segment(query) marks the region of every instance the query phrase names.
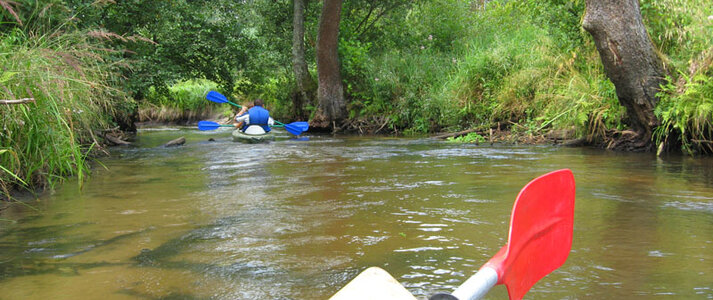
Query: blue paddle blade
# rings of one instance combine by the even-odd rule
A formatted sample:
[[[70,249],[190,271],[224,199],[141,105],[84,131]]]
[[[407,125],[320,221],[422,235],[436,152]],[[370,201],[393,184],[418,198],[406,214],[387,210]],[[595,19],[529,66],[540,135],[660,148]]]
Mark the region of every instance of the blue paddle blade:
[[[221,125],[215,122],[207,121],[199,121],[198,124],[198,129],[202,131],[213,130],[217,129],[217,128],[221,127]]]
[[[295,122],[288,124],[294,127],[301,128],[305,129],[302,131],[304,131],[308,130],[309,126],[308,122],[300,121],[302,122]]]
[[[295,123],[285,124],[284,127],[288,132],[294,135],[299,135],[308,130],[309,126],[307,122],[293,122]]]
[[[209,91],[205,98],[213,102],[220,103],[228,103],[229,101],[225,96],[215,91]]]

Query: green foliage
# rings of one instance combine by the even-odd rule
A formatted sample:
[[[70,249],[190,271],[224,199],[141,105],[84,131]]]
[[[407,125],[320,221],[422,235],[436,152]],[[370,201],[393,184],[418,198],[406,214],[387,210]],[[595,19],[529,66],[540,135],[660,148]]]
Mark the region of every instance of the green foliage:
[[[713,36],[713,21],[709,19],[713,14],[713,7],[709,1],[705,0],[641,0],[642,16],[650,36],[659,49],[677,68],[682,69],[692,58],[711,47],[711,36]]]
[[[406,134],[458,130],[501,123],[528,134],[541,134],[553,129],[575,129],[578,136],[598,140],[610,129],[624,129],[624,110],[618,103],[614,87],[604,74],[599,57],[588,34],[580,28],[585,0],[464,1],[460,0],[390,0],[382,1],[350,0],[343,3],[339,52],[350,119]],[[277,118],[290,119],[294,81],[291,68],[292,2],[286,0],[136,1],[52,0],[35,1],[21,0],[3,9],[0,27],[7,53],[15,52],[14,45],[42,48],[70,47],[71,42],[57,42],[47,36],[80,31],[98,47],[90,51],[103,59],[90,65],[112,74],[95,80],[107,87],[118,86],[138,99],[142,107],[150,106],[192,111],[211,109],[211,104],[202,98],[207,90],[219,89],[240,103],[262,97]],[[708,0],[641,0],[641,7],[645,25],[670,73],[656,112],[664,125],[656,132],[660,142],[674,135],[685,149],[695,152],[704,148],[692,140],[711,140],[709,121],[710,59],[713,46],[713,9]],[[305,24],[306,58],[314,75],[314,51],[321,1],[308,1]],[[134,101],[123,100],[103,107],[100,111],[126,116],[137,105]],[[0,79],[7,86],[22,76],[12,68],[6,68]],[[123,72],[125,79],[119,84],[115,72]],[[308,110],[314,112],[314,103],[307,103]],[[45,38],[30,38],[29,32]],[[16,167],[2,166],[15,173]],[[114,100],[121,93],[112,90]],[[103,112],[97,118],[106,119]]]
[[[425,55],[418,50],[412,52],[393,51],[368,60],[362,78],[357,78],[347,84],[347,91],[352,99],[350,107],[350,112],[354,118],[365,117],[376,115],[387,115],[392,129],[409,129],[406,133],[411,134],[423,133],[437,130],[443,126],[456,125],[456,107],[449,99],[441,98],[429,98],[432,89],[439,87],[453,66],[452,57],[436,53]]]
[[[216,82],[227,90],[231,90],[238,70],[244,66],[255,44],[251,29],[246,27],[249,12],[243,2],[226,0],[218,1],[153,1],[147,0],[125,1],[92,1],[74,0],[74,8],[81,16],[78,26],[89,29],[103,28],[95,31],[100,37],[113,41],[116,47],[129,49],[125,56],[132,61],[132,71],[127,76],[126,88],[138,99],[143,99],[153,86],[154,91],[168,96],[168,87],[182,81],[202,78]]]
[[[433,97],[433,90],[438,90],[453,70],[456,54],[454,49],[469,30],[467,22],[468,5],[461,1],[440,0],[436,1],[390,1],[365,5],[366,9],[360,13],[356,4],[345,4],[347,13],[352,19],[346,19],[341,30],[347,34],[341,34],[340,53],[346,93],[351,102],[348,107],[351,119],[370,119],[385,115],[390,129],[412,135],[435,131],[451,127],[456,128],[460,127],[457,117],[457,108],[449,98]],[[354,36],[349,32],[359,32]]]
[[[486,142],[486,138],[474,132],[469,133],[469,134],[457,137],[451,137],[446,140],[450,142],[461,143],[475,143],[477,144]]]
[[[581,28],[581,19],[585,9],[585,0],[527,0],[525,1],[520,1],[510,4],[519,7],[518,12],[527,15],[532,23],[547,31],[547,35],[559,49],[565,52],[569,52],[577,50],[588,36]]]
[[[692,78],[682,73],[681,76],[685,83],[680,87],[673,84],[671,77],[667,78],[669,83],[663,86],[660,95],[661,101],[655,110],[662,123],[655,133],[657,143],[668,142],[667,139],[678,136],[682,149],[690,154],[699,153],[713,153],[712,145],[708,142],[713,136],[713,68],[709,65],[707,70],[696,74]]]
[[[290,119],[289,113],[290,113],[292,104],[289,96],[291,90],[284,87],[291,87],[293,79],[290,72],[286,72],[281,74],[278,73],[274,74],[272,78],[267,78],[261,82],[255,85],[255,90],[250,93],[242,94],[242,98],[251,101],[258,97],[265,101],[265,107],[270,110],[271,116],[277,119],[284,120]]]
[[[146,97],[147,102],[155,105],[182,109],[183,110],[197,110],[202,109],[208,106],[212,106],[212,102],[206,100],[205,97],[208,92],[212,90],[217,90],[218,84],[208,80],[197,79],[184,81],[171,86],[168,89],[168,94],[158,93],[155,87],[151,87]]]
[[[13,186],[28,184],[34,186],[50,185],[65,176],[77,175],[81,181],[88,170],[86,156],[97,142],[94,130],[106,128],[111,124],[110,116],[117,114],[113,103],[125,103],[126,99],[123,92],[111,86],[119,80],[113,66],[103,59],[107,54],[85,34],[79,32],[29,36],[16,29],[0,36],[0,65],[4,71],[0,79],[0,99],[11,99],[32,97],[36,102],[19,105],[3,105],[0,124],[4,130],[0,131],[0,143],[3,147],[0,160],[3,170],[0,174],[0,183],[4,188],[4,193]]]
[[[486,122],[491,121],[506,121],[523,115],[534,97],[535,91],[547,74],[547,68],[551,64],[548,46],[551,44],[544,32],[533,26],[525,23],[516,28],[512,28],[507,35],[503,36],[496,33],[503,24],[483,22],[483,26],[479,35],[471,41],[467,52],[458,66],[458,71],[449,83],[447,88],[462,106],[464,115],[476,121]]]
[[[713,59],[713,8],[709,1],[701,0],[676,1],[672,0],[641,1],[642,14],[650,34],[669,70],[669,75],[659,94],[660,101],[656,108],[655,112],[662,124],[655,131],[656,144],[663,143],[670,146],[680,146],[683,151],[691,154],[700,153],[713,153],[713,145],[706,142],[713,139],[711,124],[713,117],[711,109],[713,105],[713,72],[711,66]]]
[[[386,15],[372,27],[378,35],[358,35],[362,39],[355,40],[350,34],[358,22],[345,20],[340,48],[346,90],[349,100],[350,118],[367,120],[374,116],[386,116],[390,129],[408,134],[417,134],[445,130],[455,130],[500,122],[521,124],[514,129],[526,128],[528,133],[538,134],[551,129],[576,127],[578,133],[594,139],[604,134],[606,128],[621,128],[622,109],[617,103],[613,85],[606,79],[595,51],[579,24],[585,1],[492,1],[484,5],[453,0],[416,1]],[[349,16],[359,15],[356,8],[347,4]]]

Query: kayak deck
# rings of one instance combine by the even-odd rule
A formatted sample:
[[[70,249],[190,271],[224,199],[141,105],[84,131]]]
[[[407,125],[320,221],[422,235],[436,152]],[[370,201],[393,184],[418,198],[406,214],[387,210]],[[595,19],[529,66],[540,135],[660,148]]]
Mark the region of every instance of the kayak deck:
[[[233,140],[234,142],[255,143],[260,143],[270,141],[275,141],[275,136],[270,132],[262,134],[254,135],[244,133],[239,130],[234,130],[232,134]]]
[[[414,296],[394,278],[386,271],[377,267],[370,267],[361,273],[328,300],[363,300],[367,299],[374,300],[417,300]]]

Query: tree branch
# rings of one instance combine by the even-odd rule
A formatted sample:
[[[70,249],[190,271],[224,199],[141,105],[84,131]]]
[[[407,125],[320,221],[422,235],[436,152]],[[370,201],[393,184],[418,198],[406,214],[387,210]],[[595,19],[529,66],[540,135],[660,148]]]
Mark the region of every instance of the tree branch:
[[[453,133],[442,134],[431,137],[434,139],[446,139],[452,137],[458,137],[466,135],[469,133],[476,132],[478,132],[478,129],[470,129],[462,131]]]
[[[390,6],[384,8],[374,19],[371,23],[367,24],[361,32],[357,33],[357,37],[360,38],[369,31],[370,31],[373,26],[380,20],[380,18],[387,14],[390,11],[404,4],[405,3],[397,2]],[[368,21],[367,17],[364,21]],[[371,11],[368,13],[370,14],[373,12]],[[362,25],[361,23],[360,26]]]
[[[360,32],[361,28],[368,20],[375,9],[376,6],[371,4],[369,10],[367,14],[358,25],[355,29],[354,32],[356,33]],[[358,35],[360,35],[359,33]]]

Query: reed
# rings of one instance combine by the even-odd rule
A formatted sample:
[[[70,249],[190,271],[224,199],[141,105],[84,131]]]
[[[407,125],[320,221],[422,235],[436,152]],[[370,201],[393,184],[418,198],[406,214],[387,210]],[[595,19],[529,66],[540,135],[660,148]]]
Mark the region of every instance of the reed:
[[[0,177],[3,196],[7,198],[11,189],[19,187],[34,188],[50,187],[67,176],[78,176],[80,184],[89,171],[87,160],[89,154],[99,143],[94,130],[108,127],[116,103],[127,101],[123,92],[111,86],[113,82],[118,82],[115,71],[119,66],[106,57],[110,54],[96,46],[96,42],[89,36],[80,32],[67,33],[60,29],[42,35],[25,33],[17,29],[0,36],[0,65],[4,71],[0,77],[0,99],[35,98],[33,103],[0,106],[0,125],[3,129],[0,133],[0,162],[3,167]]]

